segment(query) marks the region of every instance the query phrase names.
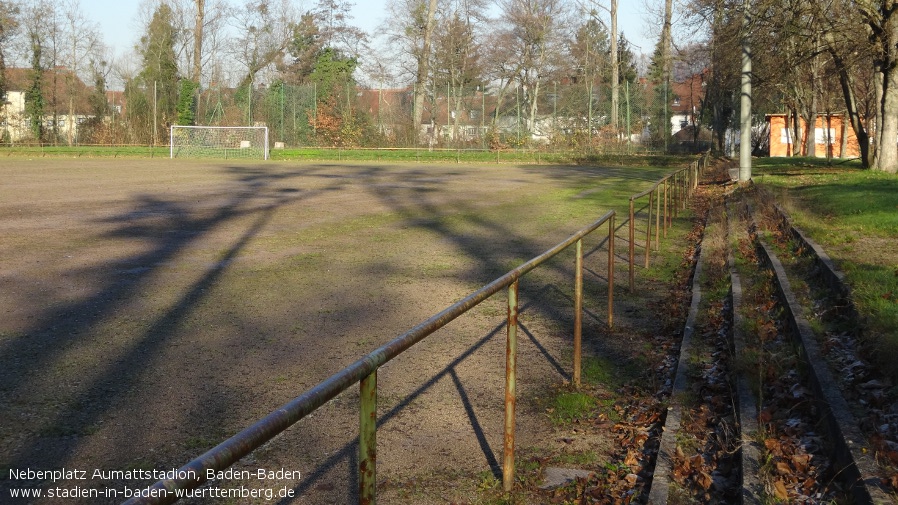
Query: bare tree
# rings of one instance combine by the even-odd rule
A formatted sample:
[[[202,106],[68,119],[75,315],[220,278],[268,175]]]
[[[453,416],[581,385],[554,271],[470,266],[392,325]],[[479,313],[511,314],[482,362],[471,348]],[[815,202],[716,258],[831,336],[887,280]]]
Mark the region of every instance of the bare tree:
[[[319,0],[313,12],[319,30],[319,34],[323,46],[333,48],[350,57],[360,59],[367,50],[368,37],[362,30],[350,24],[352,3],[345,0]]]
[[[53,116],[50,124],[52,135],[49,140],[56,141],[57,89],[57,72],[47,73],[48,69],[55,69],[58,62],[61,34],[59,15],[55,5],[45,0],[38,0],[23,5],[21,11],[22,33],[16,44],[23,60],[31,62],[30,82],[25,94],[25,113],[31,123],[32,135],[39,141],[47,140],[48,135],[45,129],[45,117],[49,111]],[[44,81],[49,77],[49,82]]]
[[[246,0],[246,2],[233,18],[233,24],[238,33],[231,44],[234,57],[245,66],[245,73],[240,82],[240,86],[252,85],[258,73],[270,65],[275,64],[282,56],[290,43],[296,16],[288,0]]]
[[[452,1],[437,19],[438,29],[434,44],[434,87],[447,90],[447,112],[453,109],[453,139],[458,137],[458,125],[462,115],[465,93],[483,86],[484,82],[482,69],[480,65],[481,49],[477,34],[478,25],[484,18],[485,6],[482,1]]]
[[[98,26],[87,18],[81,10],[79,0],[69,0],[62,5],[66,34],[68,44],[63,53],[69,69],[64,75],[68,97],[68,104],[67,119],[64,131],[69,146],[74,144],[76,128],[75,108],[76,100],[82,100],[87,97],[79,96],[83,91],[78,82],[80,77],[88,75],[90,57],[99,50],[102,43]]]
[[[427,85],[431,76],[432,50],[438,7],[438,0],[391,0],[388,4],[388,16],[384,29],[387,34],[387,41],[394,56],[393,63],[399,66],[399,78],[409,78],[413,84],[413,97],[412,128],[418,138],[417,132],[422,122],[425,100],[427,96]]]
[[[854,3],[866,26],[872,45],[874,76],[877,93],[879,127],[876,131],[875,144],[876,148],[872,168],[890,173],[898,173],[898,144],[895,140],[898,136],[898,7],[894,0],[856,0]]]
[[[5,105],[7,93],[6,66],[6,48],[15,34],[18,23],[17,17],[19,12],[18,5],[14,2],[4,2],[0,7],[0,107],[5,113],[6,109]],[[6,117],[2,117],[4,124],[7,124]],[[6,130],[1,135],[6,137]],[[0,142],[5,141],[4,137]]]
[[[528,131],[534,131],[539,96],[543,79],[553,74],[556,69],[555,64],[563,60],[565,41],[569,39],[566,27],[571,26],[572,5],[563,0],[502,0],[499,5],[501,10],[500,27],[490,44],[493,51],[491,58],[493,68],[500,72],[501,85],[499,95],[500,100],[514,83],[522,94],[522,107],[526,114],[526,127]]]
[[[196,9],[193,36],[194,45],[193,50],[193,62],[191,76],[191,80],[197,84],[201,83],[202,71],[202,50],[204,29],[205,11],[205,0],[195,0]]]

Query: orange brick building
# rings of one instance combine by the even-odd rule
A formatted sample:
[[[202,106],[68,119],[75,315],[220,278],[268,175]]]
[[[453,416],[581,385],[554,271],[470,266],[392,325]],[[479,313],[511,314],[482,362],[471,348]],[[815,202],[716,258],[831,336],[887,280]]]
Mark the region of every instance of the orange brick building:
[[[845,117],[841,114],[818,115],[811,140],[816,144],[815,153],[818,158],[826,156],[852,158],[861,156],[858,141],[850,125],[843,126]],[[803,118],[799,118],[800,130],[797,135],[786,127],[787,114],[769,114],[765,117],[769,125],[769,144],[771,157],[803,156],[807,155],[808,136],[811,131]],[[842,140],[843,132],[846,136],[845,153],[842,152]],[[799,140],[796,147],[795,139]]]

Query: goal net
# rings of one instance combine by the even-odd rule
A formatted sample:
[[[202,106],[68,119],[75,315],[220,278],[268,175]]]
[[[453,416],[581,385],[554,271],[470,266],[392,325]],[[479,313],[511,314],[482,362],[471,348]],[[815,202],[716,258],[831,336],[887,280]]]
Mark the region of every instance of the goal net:
[[[173,124],[170,134],[171,158],[180,157],[197,158],[201,157],[214,158],[237,158],[268,159],[269,155],[268,134],[268,127],[261,127],[178,126]]]

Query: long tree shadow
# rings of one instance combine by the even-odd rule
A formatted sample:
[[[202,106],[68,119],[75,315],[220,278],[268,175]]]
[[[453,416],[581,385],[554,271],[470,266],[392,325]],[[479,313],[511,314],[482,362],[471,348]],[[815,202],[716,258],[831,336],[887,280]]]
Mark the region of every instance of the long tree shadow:
[[[212,210],[199,210],[179,202],[148,195],[138,196],[133,208],[107,220],[113,227],[106,239],[139,240],[150,245],[144,252],[106,264],[92,274],[102,282],[90,296],[50,309],[40,316],[38,323],[19,336],[5,340],[0,347],[0,397],[9,407],[26,404],[26,399],[35,393],[32,387],[36,382],[51,380],[58,362],[102,324],[113,317],[128,302],[138,296],[142,285],[156,272],[213,230],[247,219],[251,222],[203,274],[187,286],[169,307],[137,335],[129,338],[129,347],[124,353],[104,362],[101,370],[91,370],[87,380],[64,404],[48,413],[39,432],[28,427],[19,434],[17,447],[0,466],[11,468],[61,468],[82,443],[81,437],[69,435],[88,431],[105,413],[126,401],[130,391],[138,386],[144,372],[153,367],[164,348],[170,344],[172,329],[185,320],[223,275],[234,260],[263,229],[281,207],[339,187],[347,181],[337,181],[319,190],[277,187],[277,181],[315,173],[313,169],[274,172],[230,166],[227,170],[235,186],[226,201]],[[4,479],[2,487],[11,484]]]
[[[377,427],[381,429],[393,420],[444,379],[449,378],[452,382],[481,452],[490,470],[496,478],[501,478],[501,467],[498,460],[496,450],[490,445],[485,431],[464,385],[458,374],[458,368],[495,338],[503,333],[506,326],[505,321],[492,329],[427,380],[407,395],[389,410],[378,416]],[[354,439],[341,447],[310,471],[303,474],[302,481],[292,489],[299,497],[310,491],[337,466],[342,462],[347,463],[348,473],[345,481],[347,485],[346,491],[351,500],[357,498],[357,490],[354,486],[358,479],[357,470],[358,440]],[[523,332],[557,372],[560,379],[567,380],[571,377],[563,368],[558,361],[531,332],[522,326]],[[539,302],[531,301],[519,307],[521,315],[527,314]],[[284,504],[293,502],[285,498],[280,503]],[[519,352],[528,352],[525,348]]]
[[[473,283],[484,283],[507,271],[507,258],[534,257],[544,251],[540,245],[517,235],[505,224],[490,220],[466,206],[458,205],[448,209],[431,201],[428,197],[436,191],[425,182],[424,184],[409,183],[403,187],[376,185],[369,189],[402,217],[406,225],[427,231],[453,244],[470,263],[466,278]],[[501,470],[496,451],[489,443],[481,421],[457,372],[458,368],[506,328],[503,322],[465,350],[389,410],[378,417],[377,427],[381,429],[446,377],[451,379],[481,453],[490,470],[496,478],[500,478]],[[337,466],[347,463],[346,492],[351,499],[357,497],[355,486],[358,478],[354,460],[358,450],[357,439],[345,444],[303,476],[302,482],[293,488],[298,497],[310,492]],[[571,297],[555,285],[549,284],[522,290],[528,300],[520,309],[521,318],[531,315],[564,325],[572,324],[572,313],[544,300],[550,292],[566,301],[568,306],[573,306]],[[532,353],[541,357],[561,380],[570,380],[571,375],[556,357],[526,324],[520,321],[520,330],[530,341],[532,348],[520,349],[521,353]],[[478,232],[476,236],[453,229],[446,218],[450,215],[464,214],[466,226]],[[607,248],[607,235],[585,253],[587,257]],[[573,279],[573,269],[550,263],[547,268],[557,270]],[[427,171],[406,173],[406,177],[427,177]],[[599,315],[586,308],[585,313],[599,323]],[[585,173],[593,175],[590,171],[578,170],[579,175]],[[600,282],[606,279],[594,273]],[[616,231],[620,231],[626,223],[625,220]]]
[[[177,255],[220,226],[232,225],[242,219],[250,221],[244,230],[200,277],[188,284],[174,302],[133,339],[128,350],[103,366],[66,406],[55,410],[49,425],[88,427],[124,400],[170,342],[171,329],[182,323],[220,280],[234,260],[267,225],[280,207],[350,183],[350,178],[317,173],[316,177],[333,178],[333,184],[319,191],[275,187],[277,181],[310,173],[299,170],[273,174],[263,169],[230,168],[236,186],[232,195],[220,205],[202,213],[189,205],[149,195],[139,196],[133,208],[107,221],[115,227],[108,237],[125,240],[138,239],[151,245],[146,251],[105,265],[96,275],[104,280],[94,294],[46,312],[22,337],[6,340],[0,349],[0,391],[10,404],[17,398],[27,395],[31,383],[79,341],[71,336],[87,335],[138,294],[142,285],[166,264],[176,260]],[[370,190],[411,225],[432,232],[452,242],[473,264],[466,276],[471,282],[485,282],[507,270],[507,257],[528,258],[543,252],[539,245],[515,235],[506,225],[477,216],[466,217],[467,223],[480,231],[479,237],[460,233],[444,222],[445,210],[426,199],[440,182],[419,180],[420,185],[410,188],[400,185],[375,185]],[[380,425],[395,417],[408,403],[445,377],[451,378],[488,465],[497,473],[498,464],[455,367],[492,339],[504,326],[498,326],[380,419]],[[43,433],[29,433],[8,464],[12,468],[31,466],[61,466],[79,447],[78,437],[50,437]],[[346,446],[305,477],[297,490],[307,490],[328,467],[343,458],[354,459],[355,443]],[[525,327],[524,331],[538,351],[563,378],[569,378],[551,352]],[[503,241],[511,247],[503,254],[496,254],[496,237],[506,237]],[[433,175],[422,171],[408,174],[419,179]],[[569,316],[551,313],[552,319],[567,322]],[[377,168],[362,169],[361,176],[377,174]],[[397,196],[396,191],[410,190],[415,197]]]

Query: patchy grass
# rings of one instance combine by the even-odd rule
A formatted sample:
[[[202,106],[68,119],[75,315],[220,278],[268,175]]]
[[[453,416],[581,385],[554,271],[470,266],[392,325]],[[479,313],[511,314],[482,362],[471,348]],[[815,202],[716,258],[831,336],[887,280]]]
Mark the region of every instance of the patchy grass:
[[[854,162],[829,166],[823,161],[800,159],[785,163],[782,159],[758,160],[756,181],[776,194],[797,225],[821,245],[846,274],[869,344],[878,347],[880,356],[894,356],[898,351],[898,335],[893,331],[898,325],[898,249],[894,246],[898,238],[898,176],[861,169]],[[892,377],[898,376],[898,365],[892,360],[882,360]]]
[[[555,424],[567,423],[588,418],[594,413],[597,406],[597,400],[590,395],[582,392],[564,392],[555,397],[553,406],[549,410],[550,416]]]

